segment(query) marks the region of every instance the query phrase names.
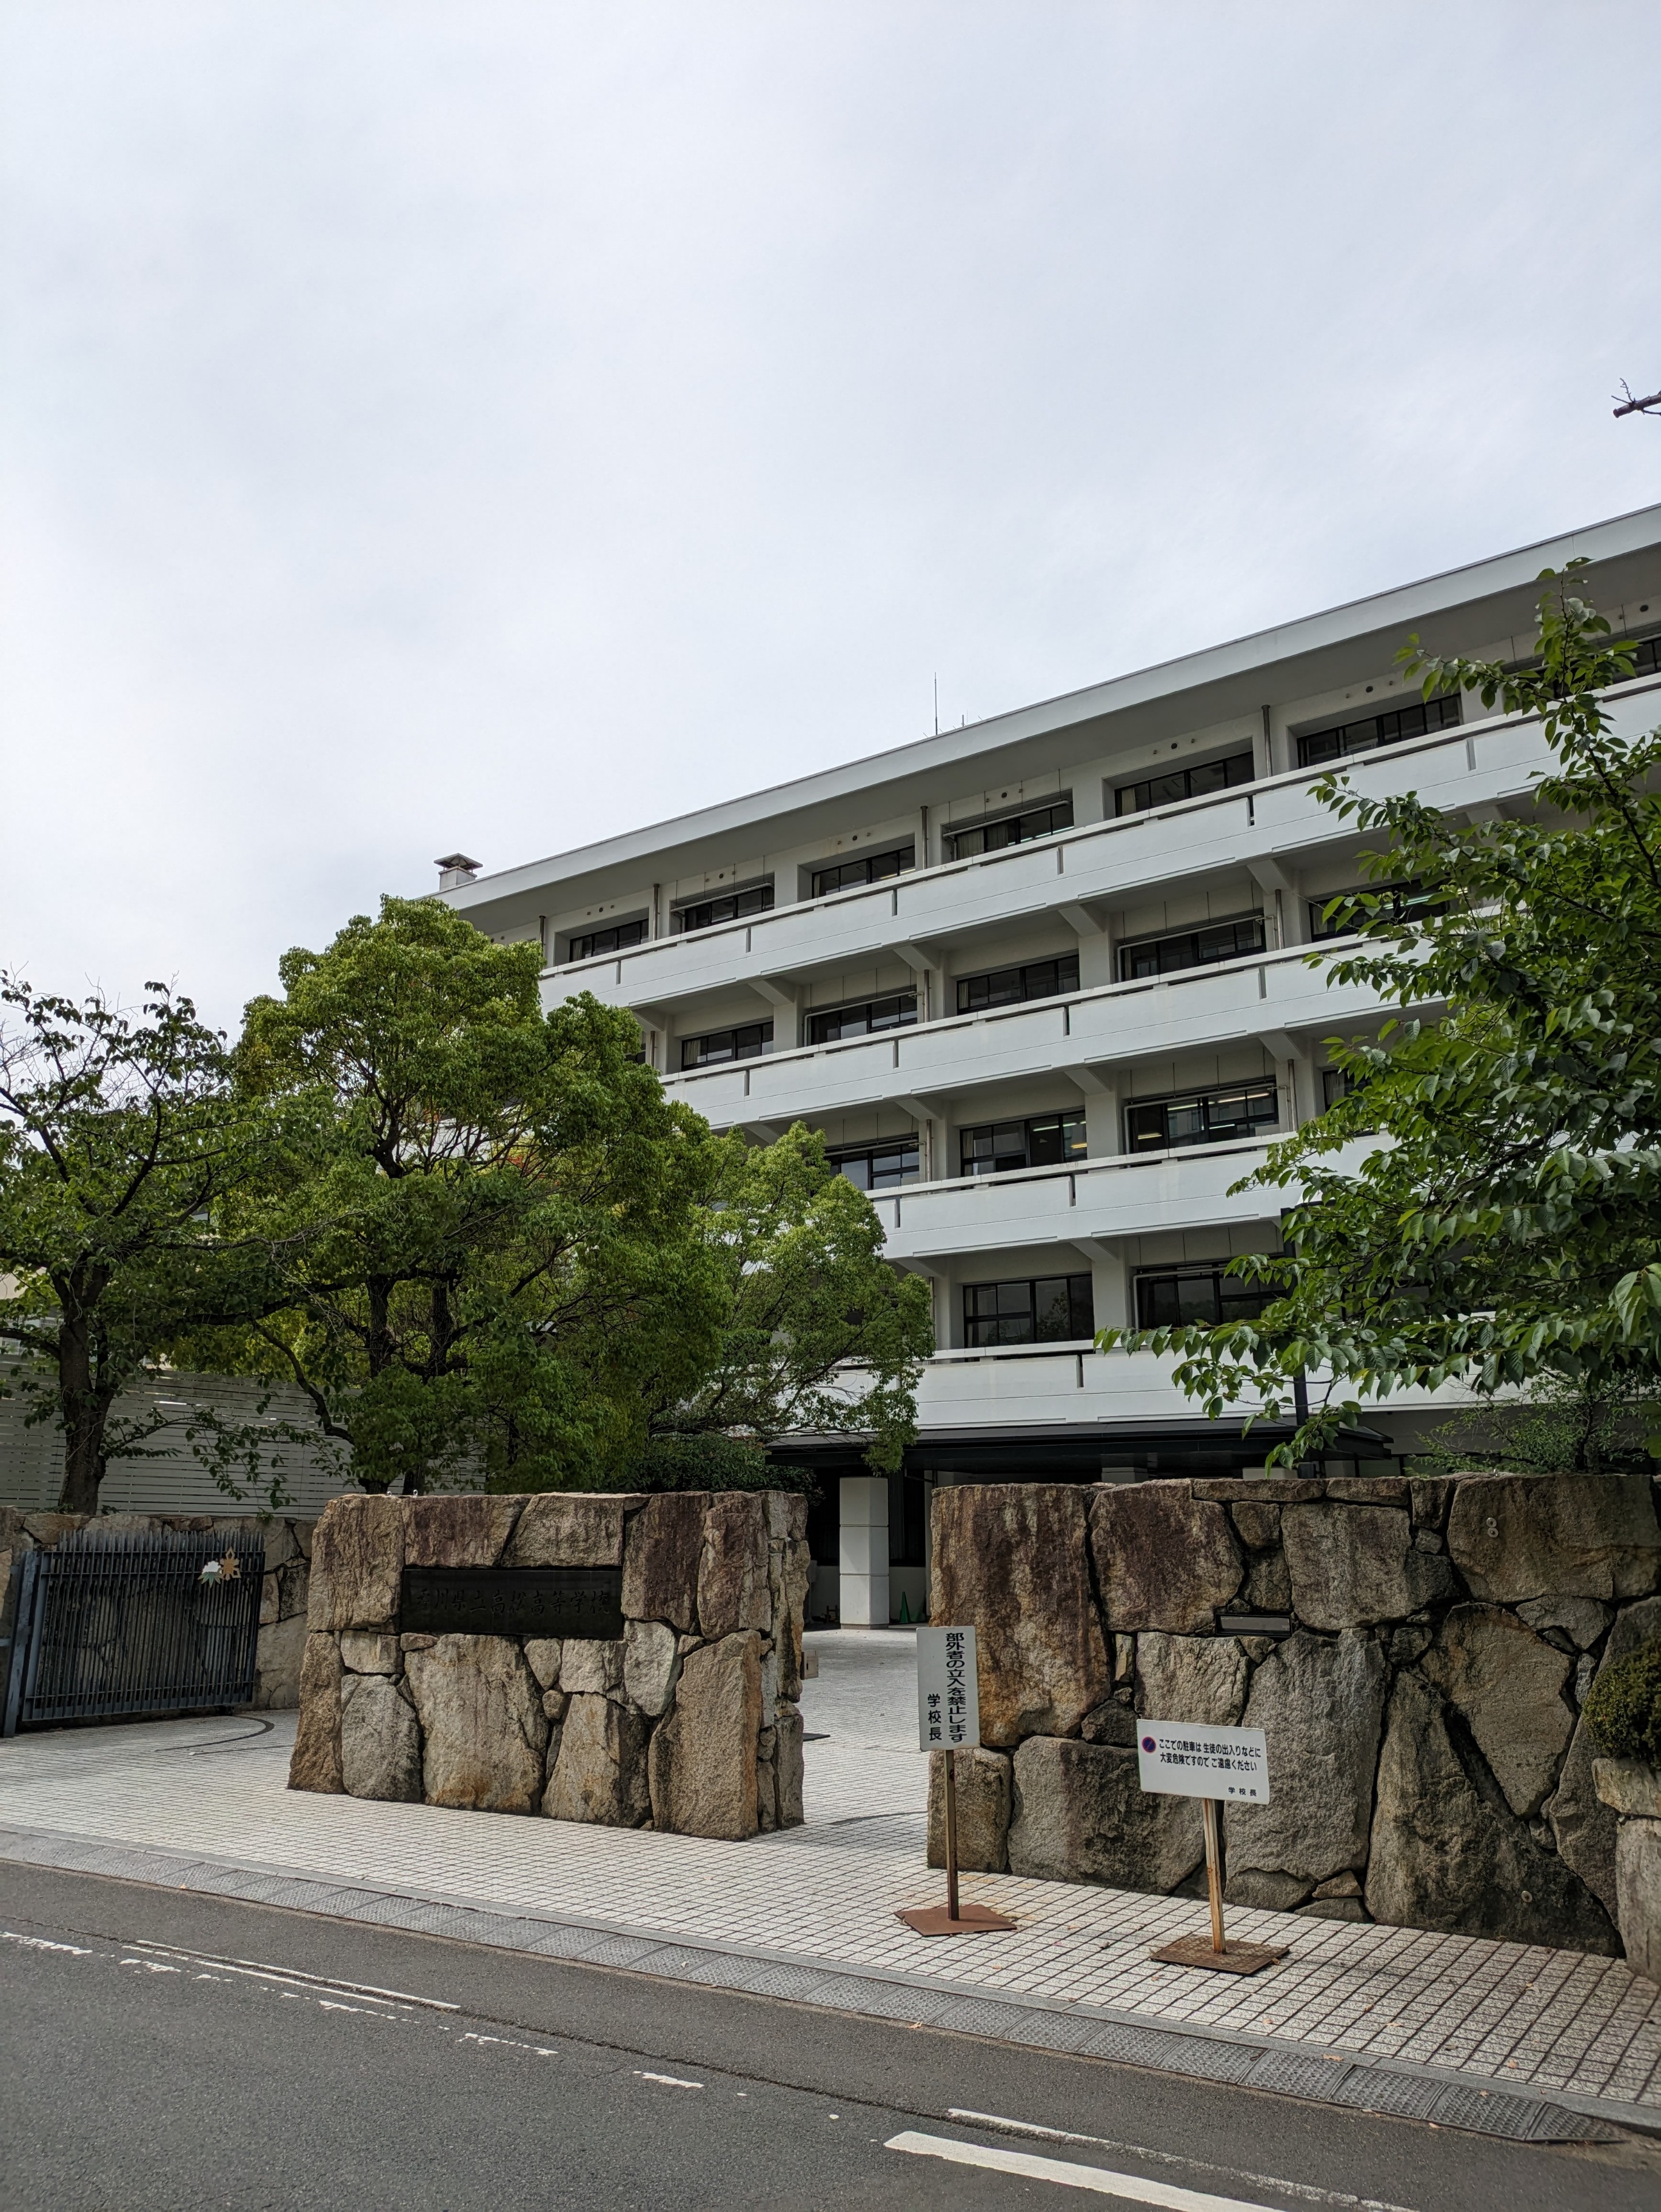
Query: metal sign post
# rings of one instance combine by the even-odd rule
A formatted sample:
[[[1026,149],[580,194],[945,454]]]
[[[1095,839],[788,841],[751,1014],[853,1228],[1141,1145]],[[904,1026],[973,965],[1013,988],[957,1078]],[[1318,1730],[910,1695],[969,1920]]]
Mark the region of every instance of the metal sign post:
[[[977,1904],[961,1905],[959,1896],[956,1755],[958,1749],[980,1745],[976,1632],[972,1627],[922,1628],[916,1631],[920,1747],[926,1753],[943,1752],[947,1902],[944,1909],[937,1905],[902,1911],[896,1917],[920,1935],[943,1936],[1013,1929],[1014,1920]]]
[[[1221,1803],[1267,1803],[1270,1795],[1264,1731],[1181,1722],[1147,1722],[1137,1720],[1140,1784],[1144,1790],[1202,1799],[1211,1924],[1210,1942],[1201,1936],[1180,1938],[1150,1953],[1153,1960],[1250,1975],[1288,1954],[1287,1948],[1226,1939],[1222,1899],[1224,1881]]]

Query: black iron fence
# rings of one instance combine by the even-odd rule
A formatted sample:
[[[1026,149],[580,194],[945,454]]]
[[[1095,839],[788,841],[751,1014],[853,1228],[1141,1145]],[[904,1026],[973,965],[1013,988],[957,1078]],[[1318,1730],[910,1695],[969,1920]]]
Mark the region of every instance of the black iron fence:
[[[21,1726],[144,1714],[174,1713],[246,1705],[253,1697],[264,1556],[263,1540],[244,1534],[166,1532],[101,1534],[94,1528],[22,1555],[18,1575],[2,1735],[10,1736]]]

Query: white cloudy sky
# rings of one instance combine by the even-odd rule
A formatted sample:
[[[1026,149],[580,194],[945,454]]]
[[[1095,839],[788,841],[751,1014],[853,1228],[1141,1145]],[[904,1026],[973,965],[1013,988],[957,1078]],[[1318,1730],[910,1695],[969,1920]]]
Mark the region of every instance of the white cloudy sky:
[[[428,889],[433,855],[460,846],[498,867],[924,733],[938,670],[942,720],[978,716],[1661,497],[1661,422],[1610,418],[1617,380],[1661,386],[1657,261],[1661,9],[1641,0],[0,0],[6,538],[2,960],[66,988],[173,976],[228,1022],[289,943],[318,943],[384,889]]]

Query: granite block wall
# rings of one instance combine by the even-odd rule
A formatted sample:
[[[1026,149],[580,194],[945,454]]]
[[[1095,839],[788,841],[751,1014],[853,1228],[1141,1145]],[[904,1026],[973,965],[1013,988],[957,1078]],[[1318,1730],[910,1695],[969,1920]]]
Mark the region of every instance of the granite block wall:
[[[1648,1477],[1454,1475],[1442,1479],[1177,1480],[1130,1485],[961,1485],[935,1494],[930,1620],[977,1627],[983,1751],[961,1771],[967,1863],[994,1870],[1165,1893],[1199,1892],[1204,1849],[1197,1804],[1141,1792],[1135,1746],[1137,1717],[1262,1726],[1268,1735],[1272,1801],[1226,1810],[1227,1895],[1242,1904],[1618,1954],[1617,1812],[1599,1797],[1581,1705],[1599,1668],[1661,1632],[1661,1528]],[[1285,1634],[1222,1633],[1223,1615],[1284,1620]]]
[[[297,1739],[290,1770],[291,1788],[738,1839],[802,1820],[801,1632],[807,1573],[805,1499],[774,1492],[352,1498],[332,1502],[316,1526]],[[405,1632],[399,1617],[405,1568],[549,1566],[622,1568],[623,1637],[603,1640]]]

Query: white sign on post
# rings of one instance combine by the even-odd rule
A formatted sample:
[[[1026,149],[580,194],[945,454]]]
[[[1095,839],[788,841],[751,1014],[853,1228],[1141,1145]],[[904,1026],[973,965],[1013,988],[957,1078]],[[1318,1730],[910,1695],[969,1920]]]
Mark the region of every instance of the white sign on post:
[[[1265,1735],[1262,1729],[1177,1722],[1152,1722],[1136,1721],[1140,1782],[1143,1791],[1263,1804],[1270,1799]]]
[[[919,1627],[916,1632],[917,1683],[920,1748],[925,1751],[978,1747],[980,1741],[976,1631],[970,1626]]]

